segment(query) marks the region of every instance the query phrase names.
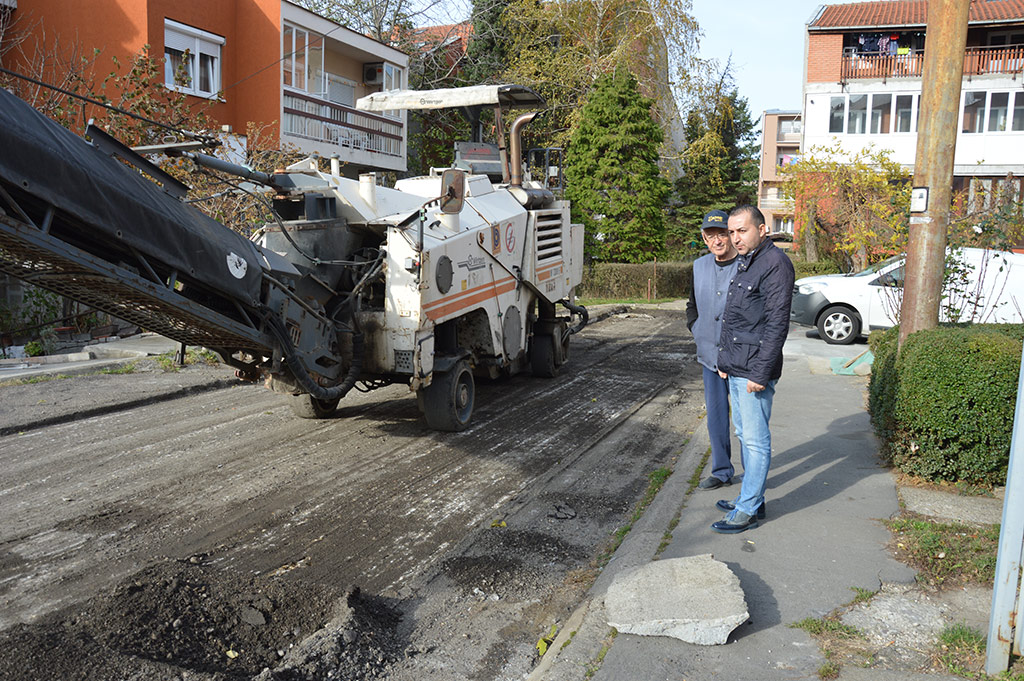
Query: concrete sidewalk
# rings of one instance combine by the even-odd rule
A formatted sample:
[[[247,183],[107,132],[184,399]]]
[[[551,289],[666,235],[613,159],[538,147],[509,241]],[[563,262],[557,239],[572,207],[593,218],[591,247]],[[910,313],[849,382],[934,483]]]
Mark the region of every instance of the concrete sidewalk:
[[[79,352],[18,359],[0,359],[0,381],[14,379],[23,379],[47,375],[76,375],[84,373],[93,373],[106,368],[116,367],[141,358],[176,352],[180,346],[177,342],[154,333],[148,332],[122,338],[113,337],[106,341],[98,341],[85,345]]]
[[[610,681],[671,679],[749,681],[816,679],[825,660],[812,636],[789,625],[808,617],[818,618],[853,600],[855,587],[875,592],[885,583],[898,589],[914,584],[914,570],[896,561],[885,547],[891,535],[880,521],[900,510],[895,477],[881,465],[866,408],[867,378],[834,375],[828,369],[828,356],[855,355],[865,347],[838,348],[808,337],[798,327],[791,332],[783,376],[778,385],[772,413],[773,459],[767,490],[767,519],[757,528],[735,535],[718,535],[708,527],[724,515],[714,507],[717,499],[730,499],[739,491],[737,486],[687,494],[690,461],[699,460],[709,445],[703,422],[681,456],[674,475],[595,584],[586,603],[562,629],[576,631],[569,646],[555,640],[556,660],[545,660],[530,679],[554,681],[589,678]],[[621,634],[610,640],[603,594],[618,575],[655,558],[649,544],[633,535],[662,536],[677,510],[681,518],[659,560],[711,554],[738,575],[751,618],[732,633],[726,646],[698,646],[667,637]],[[918,679],[915,672],[844,667],[840,679]],[[733,457],[739,472],[738,447],[734,440]],[[927,679],[960,678],[926,674]],[[910,616],[904,626],[916,626]]]

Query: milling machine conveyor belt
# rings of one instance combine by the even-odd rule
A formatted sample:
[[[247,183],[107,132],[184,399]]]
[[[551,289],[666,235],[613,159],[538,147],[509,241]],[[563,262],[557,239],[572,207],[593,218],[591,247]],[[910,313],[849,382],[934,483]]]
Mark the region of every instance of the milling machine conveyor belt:
[[[156,284],[129,270],[101,259],[25,223],[0,213],[0,271],[40,287],[68,297],[182,343],[220,350],[241,351],[269,355],[272,342],[270,337],[253,326],[248,326],[188,299],[173,289]]]

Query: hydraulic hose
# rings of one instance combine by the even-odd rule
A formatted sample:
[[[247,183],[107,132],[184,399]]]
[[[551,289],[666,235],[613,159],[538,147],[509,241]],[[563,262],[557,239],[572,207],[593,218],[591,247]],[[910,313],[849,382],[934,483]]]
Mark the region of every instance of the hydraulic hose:
[[[569,335],[576,334],[584,328],[588,322],[589,318],[589,314],[586,308],[581,305],[575,305],[569,302],[567,298],[557,301],[575,315],[579,315],[581,318],[580,322],[574,326],[568,328],[567,331]]]
[[[352,329],[352,363],[342,383],[328,388],[319,385],[311,376],[292,344],[290,335],[279,317],[272,313],[268,314],[268,321],[271,329],[282,346],[285,361],[298,384],[314,398],[324,401],[330,401],[343,398],[355,385],[361,372],[365,347],[365,339],[358,326],[359,303],[361,290],[382,272],[386,253],[382,249],[370,268],[340,305],[333,306],[329,313],[332,317],[343,306],[354,302],[349,311]]]
[[[282,346],[284,356],[284,360],[299,386],[309,393],[313,398],[324,401],[331,401],[342,398],[350,391],[357,381],[361,370],[364,347],[364,341],[363,334],[357,330],[353,332],[352,350],[353,354],[351,366],[342,383],[328,388],[321,386],[310,376],[308,371],[295,349],[289,334],[282,321],[276,315],[270,314],[267,319],[271,330]]]

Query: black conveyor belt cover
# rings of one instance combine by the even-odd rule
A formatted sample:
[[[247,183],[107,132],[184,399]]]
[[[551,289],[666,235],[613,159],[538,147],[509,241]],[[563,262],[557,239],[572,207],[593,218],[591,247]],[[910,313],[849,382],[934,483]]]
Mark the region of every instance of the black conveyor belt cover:
[[[178,271],[181,278],[190,277],[245,303],[260,299],[261,259],[254,245],[247,239],[197,210],[166,194],[154,183],[38,112],[8,91],[0,88],[0,179],[48,202],[95,231],[95,235],[82,235],[97,243],[124,243]]]

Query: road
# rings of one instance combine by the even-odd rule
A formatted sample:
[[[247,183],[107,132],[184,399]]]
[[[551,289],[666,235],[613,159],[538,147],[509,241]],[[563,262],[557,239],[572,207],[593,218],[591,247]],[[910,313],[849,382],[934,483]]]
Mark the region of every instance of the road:
[[[473,426],[459,434],[428,432],[406,387],[396,386],[345,398],[335,418],[319,421],[297,420],[281,397],[254,385],[235,385],[68,420],[52,414],[55,390],[72,410],[87,411],[98,393],[129,392],[138,381],[162,380],[149,375],[83,377],[0,390],[23,405],[47,405],[49,424],[0,436],[0,656],[0,678],[183,678],[250,678],[269,668],[268,678],[314,678],[330,669],[334,678],[520,678],[535,661],[534,643],[582,596],[613,531],[626,523],[654,468],[670,467],[701,414],[702,394],[691,341],[680,312],[615,314],[574,336],[570,362],[555,380],[522,376],[478,384]],[[55,631],[64,643],[52,649]]]

